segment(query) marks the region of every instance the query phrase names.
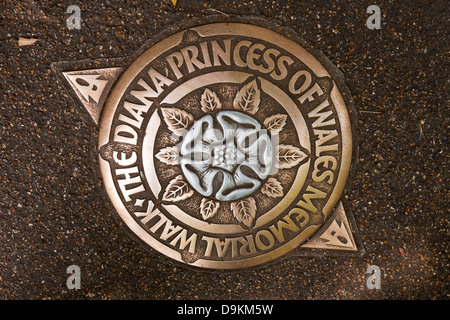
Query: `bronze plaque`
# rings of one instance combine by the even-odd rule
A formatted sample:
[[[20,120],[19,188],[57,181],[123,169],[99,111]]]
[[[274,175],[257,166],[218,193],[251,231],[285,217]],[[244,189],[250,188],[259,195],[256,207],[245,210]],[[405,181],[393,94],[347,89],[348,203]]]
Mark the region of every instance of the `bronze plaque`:
[[[279,257],[300,246],[314,247],[318,240],[337,249],[355,249],[348,220],[336,218],[337,207],[349,173],[352,151],[351,125],[346,105],[334,80],[323,64],[300,44],[284,35],[256,25],[237,23],[211,23],[193,27],[173,34],[150,46],[124,71],[108,94],[103,112],[92,116],[99,124],[99,163],[106,190],[117,212],[128,227],[149,246],[175,260],[197,267],[215,269],[235,269],[259,265]],[[106,78],[85,73],[86,84],[78,96],[93,103],[103,96],[95,90],[108,84]],[[109,74],[121,70],[108,69]]]

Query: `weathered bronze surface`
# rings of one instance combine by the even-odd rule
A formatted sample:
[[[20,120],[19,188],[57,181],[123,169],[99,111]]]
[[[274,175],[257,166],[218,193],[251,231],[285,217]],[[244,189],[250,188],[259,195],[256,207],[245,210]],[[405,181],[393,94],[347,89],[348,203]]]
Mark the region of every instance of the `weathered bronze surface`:
[[[352,150],[352,136],[347,108],[334,80],[324,66],[298,43],[276,32],[257,26],[238,23],[214,23],[194,27],[174,34],[153,45],[141,54],[122,75],[112,89],[100,120],[99,147],[99,162],[107,192],[117,212],[130,229],[148,245],[172,259],[198,267],[216,269],[234,269],[258,265],[281,256],[306,242],[328,223],[333,230],[323,234],[321,240],[342,249],[353,246],[348,223],[329,221],[342,193],[349,172]]]

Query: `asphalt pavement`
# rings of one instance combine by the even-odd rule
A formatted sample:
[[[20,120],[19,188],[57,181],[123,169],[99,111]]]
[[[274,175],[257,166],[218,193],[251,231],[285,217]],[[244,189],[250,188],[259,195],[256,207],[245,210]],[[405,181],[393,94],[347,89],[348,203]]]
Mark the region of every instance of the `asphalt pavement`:
[[[449,201],[449,100],[448,21],[450,8],[447,1],[269,1],[196,1],[192,0],[164,1],[23,1],[2,1],[0,5],[0,223],[0,299],[199,299],[445,299],[449,299],[448,279]],[[291,255],[254,269],[230,272],[207,272],[185,267],[149,251],[127,232],[125,225],[116,218],[112,206],[102,191],[95,150],[98,134],[96,127],[63,87],[50,67],[52,62],[129,57],[156,34],[192,18],[202,18],[212,15],[222,17],[224,21],[233,15],[251,16],[267,23],[277,23],[294,31],[315,49],[322,51],[343,73],[352,97],[357,120],[358,150],[353,170],[342,199],[345,208],[352,213],[365,253],[360,256],[308,256]],[[66,22],[68,5],[78,5],[81,9],[81,29],[68,29]],[[370,30],[366,24],[368,6],[377,4],[381,11],[381,28]],[[67,288],[67,267],[77,264],[81,273],[81,287],[76,290]],[[380,288],[367,288],[368,266],[378,266],[380,271]],[[32,44],[19,43],[19,38],[38,39]]]

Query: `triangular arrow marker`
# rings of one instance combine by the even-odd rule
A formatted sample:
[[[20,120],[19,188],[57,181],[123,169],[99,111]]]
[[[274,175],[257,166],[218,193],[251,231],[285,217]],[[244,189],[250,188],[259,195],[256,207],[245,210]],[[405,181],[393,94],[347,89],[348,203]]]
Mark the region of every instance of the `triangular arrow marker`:
[[[353,248],[353,245],[348,232],[347,231],[344,223],[342,221],[340,224],[334,219],[329,227],[319,238],[327,241],[325,245],[331,245],[349,248]]]
[[[302,247],[308,248],[340,250],[359,251],[354,240],[348,219],[341,202],[340,201],[334,212],[330,218],[332,222],[325,228],[321,230],[316,234],[306,243]]]
[[[93,75],[71,74],[64,74],[71,82],[82,96],[86,102],[90,102],[90,97],[98,104],[102,93],[105,87],[109,80],[103,80],[99,79],[100,74]]]
[[[70,86],[74,91],[80,101],[89,113],[96,124],[98,124],[100,119],[101,111],[103,107],[104,101],[113,83],[123,68],[117,67],[112,68],[107,68],[84,70],[70,71],[62,72],[62,73]]]

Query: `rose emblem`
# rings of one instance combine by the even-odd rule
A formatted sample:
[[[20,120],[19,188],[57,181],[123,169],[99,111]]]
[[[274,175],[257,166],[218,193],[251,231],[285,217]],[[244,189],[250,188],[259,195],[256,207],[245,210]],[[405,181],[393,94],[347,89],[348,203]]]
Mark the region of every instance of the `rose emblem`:
[[[182,137],[182,141],[177,145],[161,149],[155,156],[163,163],[180,166],[182,173],[170,181],[162,197],[163,201],[175,202],[184,200],[192,196],[195,191],[203,196],[200,207],[202,218],[207,221],[220,212],[220,206],[229,201],[231,210],[238,223],[245,228],[251,228],[256,218],[257,206],[252,194],[258,191],[267,196],[276,198],[284,196],[282,184],[271,176],[278,169],[292,168],[306,160],[308,155],[299,148],[291,145],[275,144],[278,139],[274,139],[284,127],[287,118],[286,114],[277,114],[267,117],[261,125],[253,116],[258,110],[260,105],[260,91],[256,79],[241,87],[233,101],[234,110],[224,110],[217,94],[208,88],[204,90],[200,102],[201,110],[206,114],[195,120],[189,112],[175,107],[161,108],[162,114],[167,126],[173,134]]]
[[[252,193],[261,186],[262,182],[267,178],[272,168],[272,159],[273,155],[270,137],[255,119],[243,113],[236,111],[219,111],[216,115],[207,114],[195,122],[183,139],[180,150],[180,163],[184,177],[196,191],[204,196],[214,198],[221,201],[231,201],[244,198]]]

